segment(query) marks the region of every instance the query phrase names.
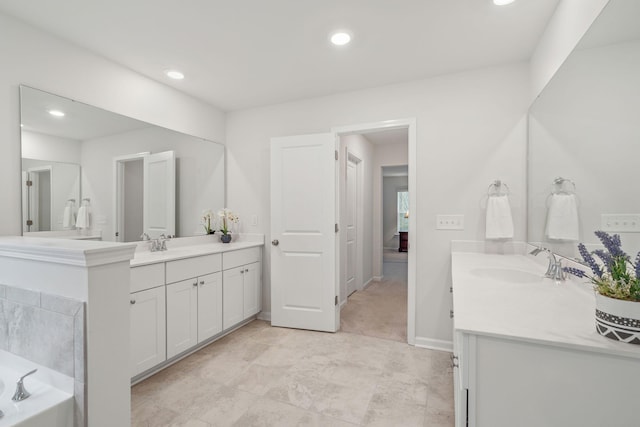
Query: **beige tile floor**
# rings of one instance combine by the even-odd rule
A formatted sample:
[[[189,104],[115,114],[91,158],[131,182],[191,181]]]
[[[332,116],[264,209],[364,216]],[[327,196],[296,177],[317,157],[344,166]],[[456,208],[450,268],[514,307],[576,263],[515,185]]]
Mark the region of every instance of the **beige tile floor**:
[[[449,353],[414,348],[403,342],[344,331],[333,334],[271,327],[267,322],[256,320],[132,388],[132,426],[355,426],[453,426],[453,389]],[[388,298],[402,289],[391,285],[377,290]]]

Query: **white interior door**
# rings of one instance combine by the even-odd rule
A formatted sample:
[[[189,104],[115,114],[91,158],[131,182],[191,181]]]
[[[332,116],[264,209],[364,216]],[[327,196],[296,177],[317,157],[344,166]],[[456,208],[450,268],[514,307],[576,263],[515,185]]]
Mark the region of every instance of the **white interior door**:
[[[271,139],[271,236],[272,240],[271,255],[271,325],[295,328],[334,332],[339,328],[339,309],[337,305],[336,270],[336,235],[335,231],[336,215],[336,179],[335,142],[333,134],[315,134]]]
[[[346,172],[346,221],[346,275],[347,295],[351,294],[357,290],[356,272],[358,247],[357,242],[357,210],[358,198],[357,165],[354,161],[348,158]]]
[[[173,150],[149,155],[144,157],[144,183],[143,196],[144,200],[143,213],[143,229],[152,239],[157,238],[160,234],[171,235],[175,235],[175,155]]]

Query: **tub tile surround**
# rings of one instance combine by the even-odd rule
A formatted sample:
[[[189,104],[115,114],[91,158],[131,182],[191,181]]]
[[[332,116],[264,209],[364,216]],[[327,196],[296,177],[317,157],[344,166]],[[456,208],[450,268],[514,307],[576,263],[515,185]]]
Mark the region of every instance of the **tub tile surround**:
[[[55,370],[83,382],[84,348],[84,302],[21,288],[3,285],[6,290],[6,297],[0,297],[1,312],[0,310],[0,348]]]
[[[76,413],[74,417],[76,426],[83,426],[85,409],[84,404],[85,382],[85,304],[81,301],[8,285],[0,285],[0,349],[69,377],[70,381],[59,381],[54,385],[62,390],[74,395]]]

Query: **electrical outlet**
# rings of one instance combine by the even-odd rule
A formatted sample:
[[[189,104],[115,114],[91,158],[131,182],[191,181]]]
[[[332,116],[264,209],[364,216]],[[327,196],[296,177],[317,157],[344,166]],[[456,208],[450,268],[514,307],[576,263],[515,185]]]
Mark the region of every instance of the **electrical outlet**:
[[[601,227],[603,231],[612,232],[622,232],[633,233],[640,232],[640,214],[601,214]]]
[[[436,230],[464,230],[464,215],[455,214],[457,215],[436,215]]]

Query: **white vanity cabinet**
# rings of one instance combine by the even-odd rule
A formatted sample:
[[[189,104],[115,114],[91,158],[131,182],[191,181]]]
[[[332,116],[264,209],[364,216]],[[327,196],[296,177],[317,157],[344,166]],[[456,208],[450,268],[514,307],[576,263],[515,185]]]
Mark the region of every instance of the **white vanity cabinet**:
[[[131,314],[131,373],[134,382],[156,370],[168,365],[189,352],[195,350],[254,317],[261,309],[262,292],[261,273],[262,244],[244,243],[219,247],[200,247],[157,253],[141,254],[131,268],[130,302]]]
[[[637,404],[640,380],[640,347],[611,340],[598,334],[594,325],[595,299],[590,285],[569,280],[559,284],[544,278],[544,266],[522,255],[503,255],[454,252],[452,256],[452,276],[455,314],[453,366],[456,427],[503,427],[574,426],[589,427],[638,425]],[[486,270],[496,275],[502,271],[531,273],[525,283],[517,281],[519,276],[511,275],[509,280],[482,275]]]
[[[260,265],[261,250],[258,246],[251,248],[223,253],[223,329],[229,328],[259,312],[261,308],[261,270]]]
[[[167,357],[170,358],[179,354],[222,331],[222,283],[220,270],[221,266],[221,254],[213,254],[166,262],[166,270],[167,284],[166,288],[167,300]]]
[[[132,377],[165,361],[166,357],[166,324],[164,264],[155,264],[131,268],[130,319],[130,369]]]

